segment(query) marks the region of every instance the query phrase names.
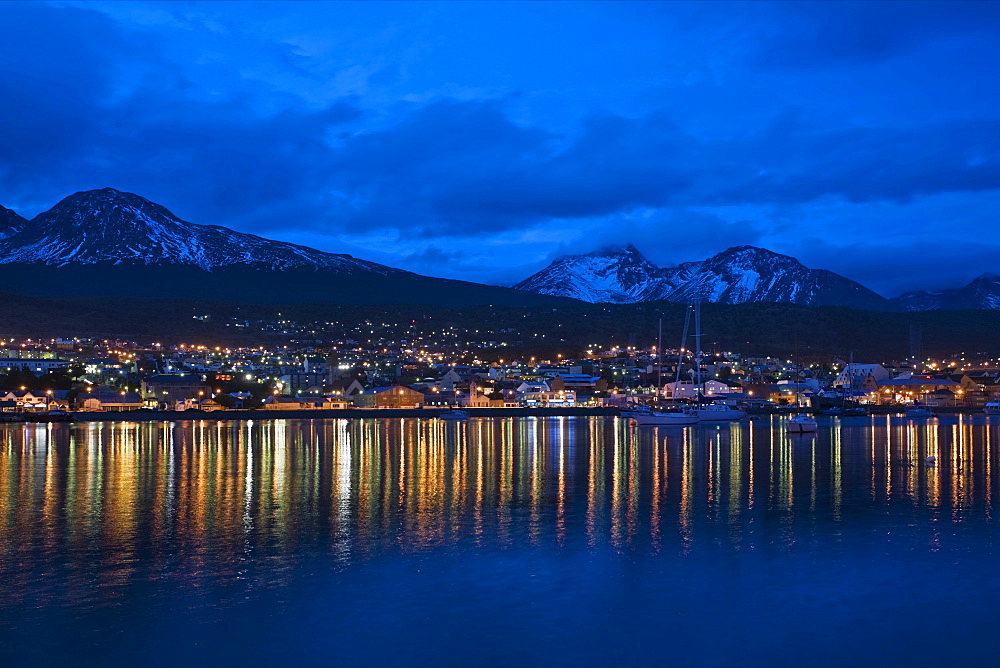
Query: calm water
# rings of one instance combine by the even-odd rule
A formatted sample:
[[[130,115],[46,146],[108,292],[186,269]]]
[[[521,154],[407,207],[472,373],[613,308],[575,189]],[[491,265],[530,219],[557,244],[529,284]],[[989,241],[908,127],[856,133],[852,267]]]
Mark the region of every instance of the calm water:
[[[717,427],[639,429],[610,418],[476,419],[461,423],[408,419],[0,426],[0,665],[415,665],[886,666],[997,665],[1000,660],[1000,576],[995,509],[1000,502],[1000,422],[983,417],[918,421],[884,418],[825,418],[817,435],[785,435],[777,419]]]

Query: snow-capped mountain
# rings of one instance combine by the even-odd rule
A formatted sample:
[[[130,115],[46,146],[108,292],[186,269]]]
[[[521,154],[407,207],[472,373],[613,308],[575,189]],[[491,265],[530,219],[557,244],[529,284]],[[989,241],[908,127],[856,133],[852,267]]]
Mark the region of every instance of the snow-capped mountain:
[[[593,254],[565,256],[514,287],[552,295],[570,296],[584,301],[623,303],[657,300],[691,302],[695,300],[726,303],[767,302],[788,302],[807,305],[839,305],[857,308],[885,310],[891,307],[887,300],[861,285],[829,271],[808,269],[794,258],[751,246],[733,247],[704,261],[688,262],[669,268],[658,268],[646,259],[632,245],[620,250],[606,249]]]
[[[651,263],[631,244],[623,248],[605,248],[589,254],[564,256],[557,259],[548,267],[514,286],[517,289],[552,295],[565,296],[593,303],[633,303],[651,299],[649,292],[658,288],[662,270]]]
[[[962,288],[935,292],[921,291],[908,292],[891,301],[901,309],[908,311],[986,309],[1000,309],[1000,276],[992,274],[983,274]]]
[[[390,304],[403,303],[448,306],[487,304],[524,306],[540,304],[558,306],[561,299],[499,287],[428,277],[367,261],[238,232],[223,227],[194,224],[179,219],[165,208],[137,195],[107,188],[73,194],[29,222],[7,209],[0,210],[0,285],[12,286],[21,293],[40,295],[131,297],[145,298],[192,297],[252,303],[338,303]]]
[[[23,229],[27,225],[28,221],[13,211],[4,207],[0,206],[0,240],[4,239]]]
[[[292,244],[274,241],[216,226],[192,224],[181,220],[164,207],[136,195],[107,188],[71,195],[0,241],[0,263],[36,263],[52,265],[109,263],[114,264],[175,264],[195,266],[208,271],[232,265],[241,265],[274,269],[303,268],[371,271],[380,273],[405,272],[343,255],[332,254]]]

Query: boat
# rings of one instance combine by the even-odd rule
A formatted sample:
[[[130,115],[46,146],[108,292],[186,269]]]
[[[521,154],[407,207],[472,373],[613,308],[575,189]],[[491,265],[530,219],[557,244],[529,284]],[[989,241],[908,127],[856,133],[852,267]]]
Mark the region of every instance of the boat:
[[[438,417],[443,420],[462,420],[467,419],[471,416],[468,411],[457,409],[451,409],[441,413]]]
[[[621,410],[619,414],[624,418],[635,418],[641,416],[647,416],[652,414],[653,410],[650,406],[644,405],[636,405],[629,408]]]
[[[822,415],[833,416],[841,416],[845,414],[844,410],[838,407],[834,407],[823,410],[821,413]]]
[[[859,406],[855,407],[843,408],[843,416],[847,417],[868,416],[869,412],[867,408]]]
[[[936,415],[930,410],[922,406],[918,405],[907,409],[905,412],[905,416],[909,418],[925,418],[936,417]]]
[[[692,410],[697,414],[700,421],[705,422],[734,421],[740,420],[746,415],[745,411],[733,407],[726,404],[716,404],[701,405]]]
[[[818,425],[817,421],[808,415],[800,414],[788,419],[785,423],[785,428],[788,433],[813,433],[817,431]]]
[[[695,386],[697,390],[697,406],[692,409],[697,415],[700,422],[727,422],[740,420],[746,415],[745,411],[728,404],[718,402],[707,404],[702,403],[704,398],[701,368],[703,353],[701,347],[701,339],[703,335],[701,329],[700,300],[696,299],[693,306],[695,330],[695,362],[694,367],[695,379]]]
[[[984,410],[984,414],[989,415],[1000,415],[1000,403],[995,402],[985,403]]]
[[[677,409],[675,404],[666,404],[676,408],[665,410],[662,402],[662,379],[661,375],[662,363],[662,317],[659,322],[659,327],[655,360],[657,373],[656,406],[638,405],[626,410],[621,411],[621,416],[632,419],[640,426],[685,426],[699,423],[699,416],[692,410],[683,408]],[[680,364],[678,361],[677,373],[679,376]],[[683,355],[683,338],[682,340],[681,355]]]
[[[678,411],[680,412],[664,411],[650,411],[649,413],[632,415],[631,418],[640,426],[684,426],[696,424],[700,421],[696,411],[690,410]]]

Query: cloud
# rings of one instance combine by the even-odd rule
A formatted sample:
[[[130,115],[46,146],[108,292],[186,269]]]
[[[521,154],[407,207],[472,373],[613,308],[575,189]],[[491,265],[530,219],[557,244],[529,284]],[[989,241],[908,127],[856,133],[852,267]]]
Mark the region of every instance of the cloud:
[[[918,195],[942,192],[978,192],[1000,188],[1000,120],[960,120],[901,128],[852,126],[832,128],[821,128],[800,122],[793,112],[780,115],[766,128],[746,141],[725,142],[714,147],[714,162],[725,167],[713,175],[700,194],[705,204],[806,202],[829,196],[839,196],[851,201],[906,200]]]
[[[72,191],[107,186],[133,191],[179,210],[197,212],[195,222],[254,227],[275,225],[273,215],[283,224],[325,213],[324,197],[335,155],[326,135],[333,129],[360,118],[362,112],[348,99],[314,110],[291,98],[277,111],[261,114],[247,92],[208,96],[157,55],[155,40],[140,44],[135,34],[128,35],[106,17],[93,11],[33,5],[4,6],[4,13],[19,26],[0,48],[0,90],[8,91],[0,115],[6,131],[0,135],[0,188],[29,206],[43,203],[47,207]],[[128,62],[141,76],[123,77],[119,63]]]
[[[876,203],[908,215],[929,198],[954,195],[948,235],[963,240],[974,209],[1000,190],[1000,120],[988,103],[994,90],[984,87],[981,106],[939,106],[908,54],[951,40],[976,40],[977,55],[997,47],[982,38],[996,28],[992,6],[863,3],[728,5],[739,25],[719,25],[717,7],[683,6],[629,7],[643,17],[608,32],[614,43],[599,45],[614,67],[592,54],[577,63],[571,55],[580,39],[567,32],[557,42],[565,52],[544,63],[544,45],[531,45],[537,60],[492,74],[480,88],[473,63],[439,69],[399,29],[367,46],[374,57],[361,86],[330,83],[367,65],[358,58],[322,60],[316,53],[342,53],[321,27],[305,26],[276,5],[254,5],[262,13],[246,31],[242,11],[216,21],[230,6],[114,5],[113,18],[88,7],[3,3],[0,16],[12,29],[0,47],[0,123],[0,203],[32,215],[75,190],[109,186],[145,195],[192,222],[221,224],[278,238],[292,233],[324,241],[326,250],[364,238],[384,262],[440,274],[493,276],[565,252],[587,252],[606,243],[634,243],[659,265],[701,258],[736,244],[770,245],[794,255],[796,222],[822,214],[845,237],[860,238],[879,225],[894,239],[931,230],[948,215],[866,217],[865,229],[833,218]],[[856,112],[851,105],[876,93],[851,89],[851,75],[884,66],[892,81],[920,102],[902,120]],[[643,64],[643,79],[616,86],[632,53],[622,34],[641,24],[644,41],[656,38],[657,67]],[[936,80],[978,66],[972,82],[979,82],[995,60],[933,63]],[[485,240],[506,244],[503,259],[457,251]],[[342,5],[309,4],[310,22],[320,24]],[[590,35],[616,11],[604,5],[585,22]],[[438,25],[415,10],[407,19],[427,35]],[[807,83],[804,104],[789,104],[788,88]],[[488,57],[495,68],[516,56],[516,49]],[[459,42],[475,58],[475,39],[447,43],[449,58]],[[533,90],[511,74],[532,70]],[[347,89],[366,90],[357,97],[335,96]],[[547,74],[540,69],[548,62],[565,69]],[[819,231],[817,239],[834,239],[834,232]],[[530,105],[555,105],[541,114]],[[444,69],[457,74],[433,80]],[[407,92],[379,107],[394,92]],[[740,210],[772,210],[744,216]],[[558,8],[547,19],[563,20]]]
[[[756,61],[766,67],[809,69],[833,65],[863,65],[888,59],[919,48],[928,42],[978,34],[997,34],[1000,23],[1000,4],[989,2],[949,2],[944,4],[929,2],[784,2],[763,6],[766,25],[761,31]]]

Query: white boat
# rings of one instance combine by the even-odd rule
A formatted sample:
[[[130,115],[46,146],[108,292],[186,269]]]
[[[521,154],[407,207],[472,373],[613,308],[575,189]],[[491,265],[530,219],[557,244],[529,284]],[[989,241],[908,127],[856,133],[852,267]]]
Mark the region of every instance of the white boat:
[[[818,425],[816,420],[807,415],[800,414],[788,419],[785,423],[785,429],[790,433],[813,433],[817,431]]]
[[[707,404],[693,409],[701,422],[736,421],[741,419],[747,414],[743,411],[725,404]]]
[[[471,416],[468,411],[456,409],[452,409],[441,413],[438,417],[443,420],[462,420],[467,419]]]
[[[921,406],[906,409],[905,413],[906,417],[913,418],[925,418],[936,417],[936,415],[930,410]]]
[[[985,404],[984,409],[984,414],[989,415],[1000,415],[1000,403],[992,402]]]
[[[683,426],[695,424],[699,422],[699,418],[695,411],[691,410],[687,410],[679,412],[672,412],[652,411],[646,414],[640,414],[632,415],[631,418],[640,426]]]

